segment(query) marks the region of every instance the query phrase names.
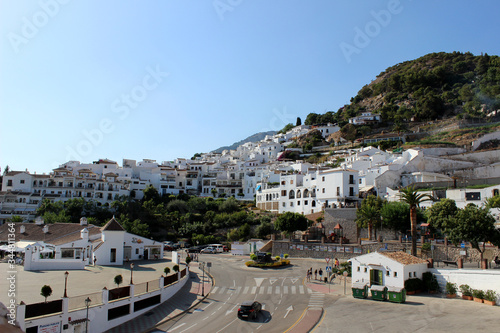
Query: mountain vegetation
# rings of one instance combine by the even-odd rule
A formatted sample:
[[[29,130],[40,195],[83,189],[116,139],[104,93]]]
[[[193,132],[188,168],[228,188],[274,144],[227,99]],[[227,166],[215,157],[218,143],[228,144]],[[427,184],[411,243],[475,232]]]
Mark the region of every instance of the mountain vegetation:
[[[268,131],[264,132],[260,132],[250,136],[245,139],[239,141],[232,144],[233,145],[225,146],[221,147],[213,151],[215,153],[222,153],[222,151],[227,150],[234,150],[239,146],[245,143],[250,142],[257,142],[262,140],[268,135],[272,135],[276,134],[276,131]]]
[[[500,57],[486,54],[476,56],[469,52],[465,53],[456,52],[450,53],[441,52],[428,54],[415,60],[407,61],[388,68],[377,76],[375,80],[361,88],[355,97],[351,98],[351,103],[342,107],[336,112],[330,111],[324,114],[309,113],[304,123],[308,126],[323,123],[338,123],[341,127],[348,123],[348,119],[366,111],[381,115],[382,123],[403,123],[411,121],[423,121],[455,117],[460,119],[467,118],[485,118],[489,112],[500,109]]]

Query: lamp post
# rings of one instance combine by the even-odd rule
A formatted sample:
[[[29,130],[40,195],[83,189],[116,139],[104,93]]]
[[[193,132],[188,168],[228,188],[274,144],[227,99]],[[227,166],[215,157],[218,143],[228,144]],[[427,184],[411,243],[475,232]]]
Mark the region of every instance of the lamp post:
[[[69,275],[69,273],[67,270],[64,274],[65,278],[64,296],[62,297],[67,298],[67,279]]]
[[[202,278],[202,297],[204,297],[204,267],[205,263],[204,262],[200,262],[200,265],[203,273]]]
[[[343,272],[344,280],[344,296],[346,293],[346,282],[348,274],[348,272],[346,271]]]
[[[133,284],[133,273],[134,263],[131,263],[130,265],[131,271],[130,284]]]
[[[88,296],[85,300],[86,310],[86,319],[85,332],[88,333],[88,314],[89,308],[91,301],[91,300]]]

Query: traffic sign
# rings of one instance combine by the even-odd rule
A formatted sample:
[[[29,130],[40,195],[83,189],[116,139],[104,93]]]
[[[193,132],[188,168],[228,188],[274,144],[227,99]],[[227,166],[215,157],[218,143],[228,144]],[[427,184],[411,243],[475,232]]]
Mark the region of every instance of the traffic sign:
[[[461,248],[465,248],[465,244],[463,241],[461,244]]]
[[[328,264],[330,260],[330,258],[325,258],[326,263]]]

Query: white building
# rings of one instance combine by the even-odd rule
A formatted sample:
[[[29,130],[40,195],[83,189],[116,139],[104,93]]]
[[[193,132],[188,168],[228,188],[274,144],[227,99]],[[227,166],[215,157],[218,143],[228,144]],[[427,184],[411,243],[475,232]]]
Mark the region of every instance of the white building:
[[[374,252],[356,257],[349,260],[352,264],[352,283],[368,284],[369,286],[380,285],[390,287],[404,288],[404,282],[411,278],[417,278],[422,279],[422,274],[428,271],[427,261],[413,256],[403,252]]]

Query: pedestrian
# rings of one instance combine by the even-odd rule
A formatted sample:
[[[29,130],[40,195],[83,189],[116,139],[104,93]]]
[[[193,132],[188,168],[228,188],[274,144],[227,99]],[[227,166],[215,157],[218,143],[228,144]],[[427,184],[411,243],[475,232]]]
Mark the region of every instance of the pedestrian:
[[[310,279],[309,272],[309,268],[306,272],[306,280],[308,283]]]
[[[321,282],[322,280],[322,278],[323,272],[321,268],[319,270],[319,276]]]
[[[335,258],[335,266],[338,270],[339,266],[339,262],[338,258]]]
[[[94,254],[94,257],[93,264],[95,268],[97,262],[97,258]]]
[[[317,278],[318,270],[316,269],[314,273],[315,275],[315,280],[317,280]]]

